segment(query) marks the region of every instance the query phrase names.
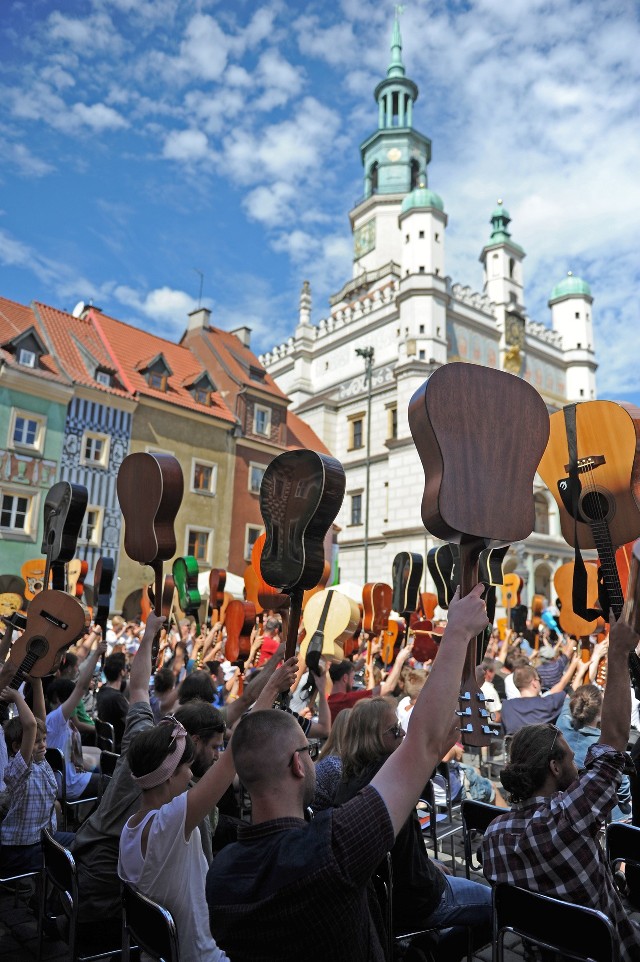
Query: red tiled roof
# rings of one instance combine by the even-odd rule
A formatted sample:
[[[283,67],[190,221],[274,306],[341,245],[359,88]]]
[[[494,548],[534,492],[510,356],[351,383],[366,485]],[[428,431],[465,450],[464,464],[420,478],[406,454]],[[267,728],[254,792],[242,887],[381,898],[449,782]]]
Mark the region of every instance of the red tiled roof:
[[[45,348],[49,346],[48,342],[37,314],[31,308],[4,298],[0,297],[0,345],[6,345],[18,335],[33,327]],[[18,364],[14,353],[6,350],[0,350],[0,355],[6,364],[29,375],[58,382],[69,383],[68,379],[53,357],[48,353],[42,354],[40,358],[40,366],[35,368],[27,368]]]
[[[204,372],[204,368],[187,348],[124,323],[99,312],[97,316],[97,321],[106,338],[112,353],[120,366],[123,379],[135,394],[152,397],[232,423],[237,421],[218,392],[211,392],[211,405],[197,403],[185,385],[193,383]],[[161,353],[172,372],[167,381],[167,392],[150,387],[144,375],[139,369],[141,358],[148,362]],[[94,309],[90,309],[86,316],[90,324]]]
[[[304,448],[329,455],[333,454],[329,450],[315,433],[312,428],[291,411],[287,411],[286,426],[287,424],[288,448],[291,449]]]
[[[281,401],[288,401],[287,397],[278,386],[271,376],[265,370],[255,354],[241,342],[237,335],[211,326],[199,332],[221,364],[226,368],[230,380],[237,383],[228,385],[235,395],[238,391],[238,382],[243,386],[254,389]],[[264,371],[264,379],[256,380],[250,376],[250,368],[260,371]]]

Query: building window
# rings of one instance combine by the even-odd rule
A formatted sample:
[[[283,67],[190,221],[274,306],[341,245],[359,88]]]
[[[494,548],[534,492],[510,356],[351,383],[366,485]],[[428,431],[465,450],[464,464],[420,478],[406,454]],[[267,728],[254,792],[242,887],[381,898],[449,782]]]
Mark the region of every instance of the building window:
[[[265,465],[254,463],[250,463],[249,468],[249,481],[248,485],[250,493],[259,494],[262,481],[266,469]]]
[[[192,459],[192,478],[191,491],[203,494],[214,495],[216,491],[217,471],[217,466],[213,463]]]
[[[20,365],[32,368],[35,368],[36,364],[36,354],[33,352],[23,348],[20,348],[18,356],[18,362]]]
[[[351,525],[362,525],[362,494],[355,494],[351,496]]]
[[[106,468],[108,464],[110,440],[108,436],[92,432],[85,432],[82,439],[81,454],[81,463],[90,466]]]
[[[257,539],[263,531],[263,527],[254,525],[247,524],[245,530],[244,557],[245,561],[250,562],[252,549]]]
[[[97,371],[95,376],[97,383],[107,387],[111,387],[111,374],[107,372],[103,371]]]
[[[425,267],[423,266],[419,266],[419,272],[420,274],[424,274],[425,272]]]
[[[194,390],[194,400],[198,403],[205,405],[209,405],[210,401],[210,391],[204,388],[200,387],[196,387]]]
[[[398,435],[397,434],[398,423],[397,418],[397,406],[394,405],[388,409],[388,437],[391,439],[396,439]]]
[[[580,312],[575,312],[575,319],[580,319]]]
[[[35,496],[23,493],[13,493],[9,491],[0,492],[0,529],[19,535],[30,535],[36,516],[34,509]]]
[[[425,234],[424,230],[420,230],[419,233],[419,239],[424,239],[425,235]]]
[[[350,447],[352,449],[363,448],[363,428],[364,420],[362,417],[358,417],[351,420],[350,425],[351,430]]]
[[[535,493],[534,496],[535,518],[534,529],[535,533],[549,534],[549,505],[543,493]]]
[[[425,350],[419,350],[419,354],[418,355],[420,360],[425,360],[426,358],[426,354]]]
[[[13,409],[10,423],[9,446],[28,449],[32,451],[43,451],[46,419],[28,412]]]
[[[410,241],[410,236],[411,235],[407,234],[405,236],[405,242],[407,245]]]
[[[424,334],[425,330],[425,326],[424,324],[420,324],[419,327],[419,332],[420,334]]]
[[[78,536],[78,541],[99,547],[101,543],[102,521],[103,509],[96,506],[88,506],[85,512]]]
[[[211,529],[188,527],[186,534],[186,549],[185,554],[194,557],[198,562],[206,565],[210,563],[210,555],[212,536],[213,533]]]
[[[435,233],[434,236],[434,240],[439,243],[440,241],[440,237],[439,233]]]
[[[271,428],[271,409],[256,404],[254,408],[254,433],[264,436],[269,436]]]

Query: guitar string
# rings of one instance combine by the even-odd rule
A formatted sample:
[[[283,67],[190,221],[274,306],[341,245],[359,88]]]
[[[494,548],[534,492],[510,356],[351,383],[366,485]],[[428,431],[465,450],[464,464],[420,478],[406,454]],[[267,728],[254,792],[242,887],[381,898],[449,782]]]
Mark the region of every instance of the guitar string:
[[[595,477],[594,466],[590,463],[586,471],[588,494],[594,495],[595,503],[595,513],[601,529],[601,546],[598,550],[599,555],[604,554],[605,558],[599,557],[604,571],[606,582],[608,578],[607,591],[611,587],[616,597],[610,597],[610,603],[618,607],[623,604],[624,600],[613,553],[613,546],[606,516],[603,512]],[[602,535],[606,535],[607,542],[606,547],[603,541]],[[596,540],[596,534],[593,539]]]

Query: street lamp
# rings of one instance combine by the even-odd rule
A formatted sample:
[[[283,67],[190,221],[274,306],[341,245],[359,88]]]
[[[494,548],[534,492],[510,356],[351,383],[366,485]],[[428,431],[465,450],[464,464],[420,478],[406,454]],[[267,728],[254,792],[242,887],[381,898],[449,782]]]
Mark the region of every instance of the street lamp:
[[[356,348],[356,354],[365,360],[365,373],[367,385],[367,428],[366,451],[366,484],[365,507],[364,552],[364,582],[367,583],[368,577],[369,520],[370,490],[370,461],[371,439],[371,405],[372,383],[372,370],[374,351],[374,347]]]

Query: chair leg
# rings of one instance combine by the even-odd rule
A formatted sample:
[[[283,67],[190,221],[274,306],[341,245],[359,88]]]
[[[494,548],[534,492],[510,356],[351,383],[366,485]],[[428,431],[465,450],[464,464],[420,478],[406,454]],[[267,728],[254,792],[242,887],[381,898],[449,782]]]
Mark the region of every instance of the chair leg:
[[[46,894],[47,884],[46,873],[43,869],[40,881],[39,890],[39,903],[38,936],[37,957],[39,962],[41,962],[42,957],[44,920],[45,920]]]

